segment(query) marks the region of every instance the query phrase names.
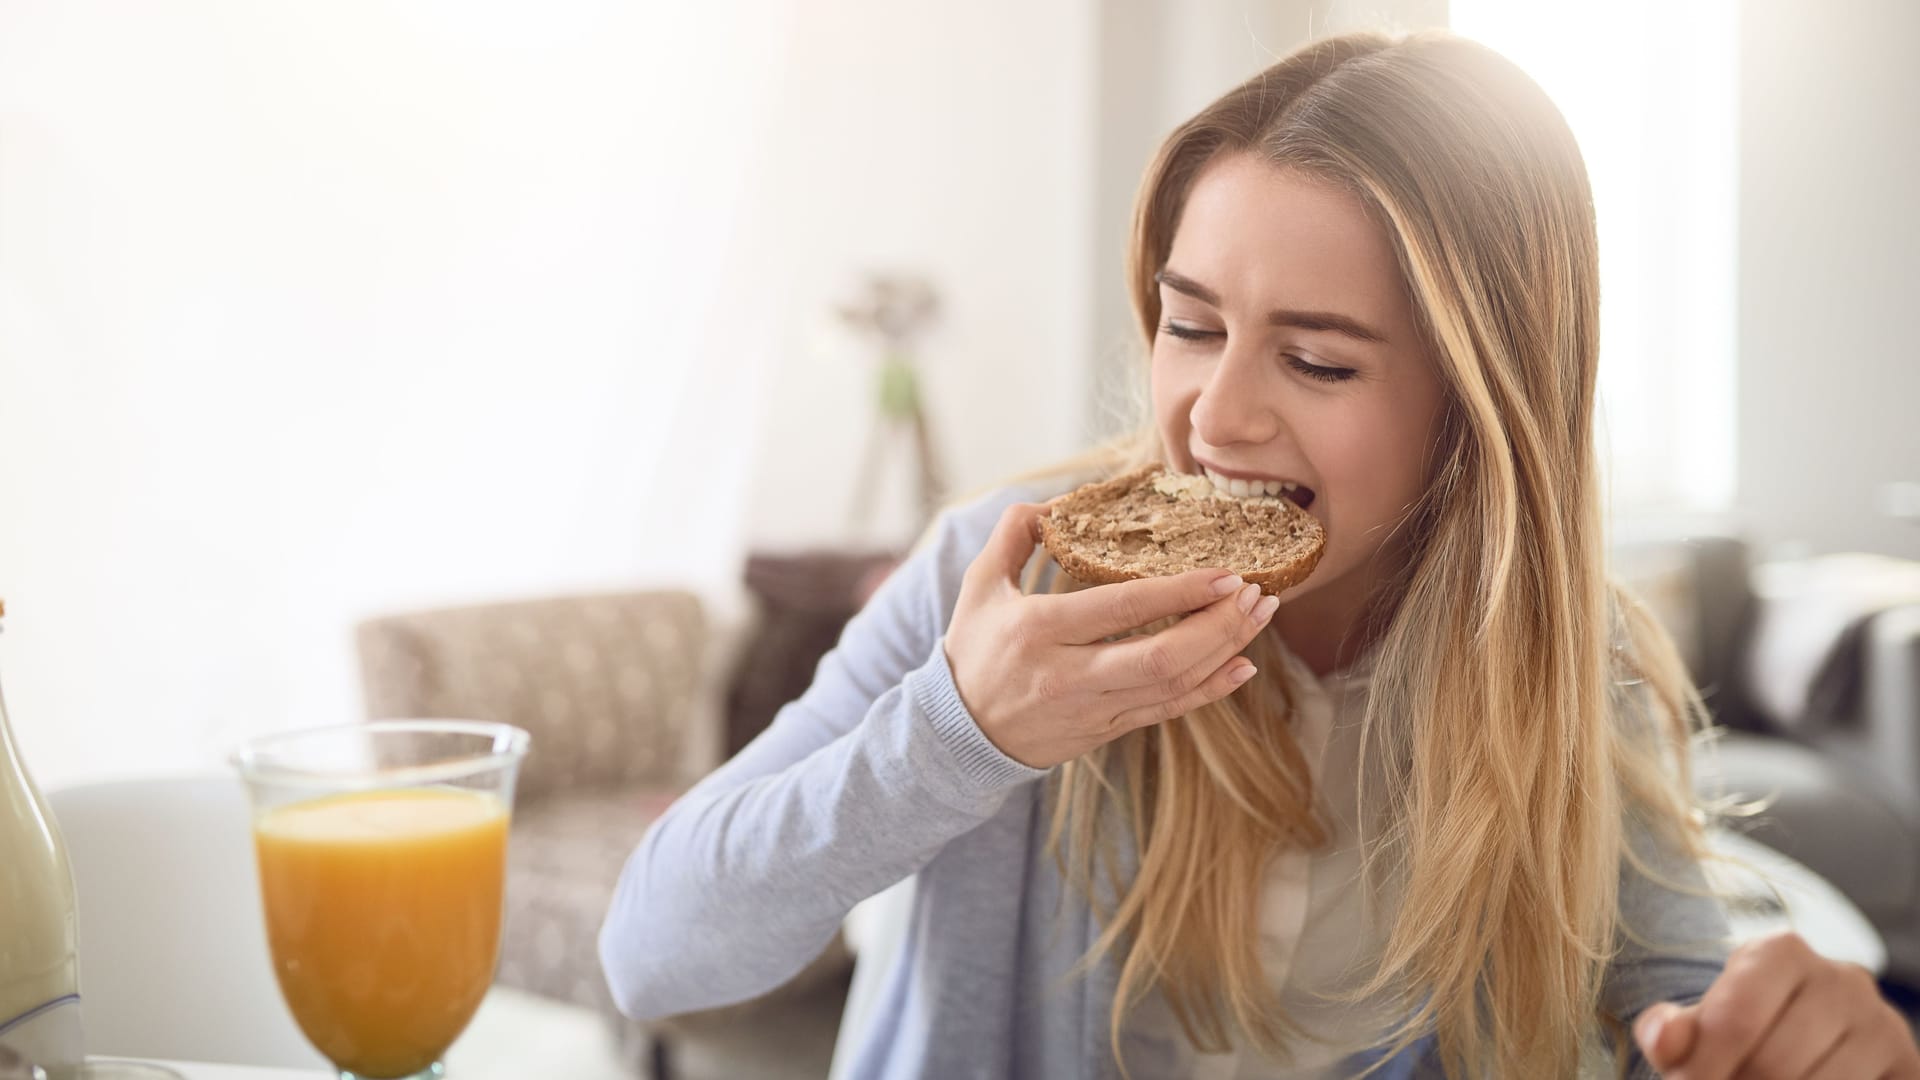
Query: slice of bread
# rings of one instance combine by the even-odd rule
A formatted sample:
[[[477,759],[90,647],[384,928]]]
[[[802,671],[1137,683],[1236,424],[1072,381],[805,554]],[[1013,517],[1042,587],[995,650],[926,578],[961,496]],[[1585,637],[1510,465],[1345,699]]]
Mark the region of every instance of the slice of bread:
[[[1305,579],[1318,563],[1326,538],[1318,519],[1281,497],[1237,497],[1220,492],[1204,477],[1168,473],[1155,464],[1109,480],[1086,484],[1059,500],[1039,523],[1044,546],[1065,572],[1088,584],[1104,584],[1213,567],[1230,569],[1273,595]]]

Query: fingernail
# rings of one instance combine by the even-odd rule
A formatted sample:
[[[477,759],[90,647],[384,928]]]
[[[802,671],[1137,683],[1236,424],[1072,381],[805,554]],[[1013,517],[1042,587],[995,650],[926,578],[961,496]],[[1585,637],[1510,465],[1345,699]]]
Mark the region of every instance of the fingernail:
[[[1241,591],[1237,599],[1238,608],[1244,613],[1252,609],[1261,591],[1257,584],[1247,584]]]
[[[1253,618],[1258,622],[1264,623],[1272,616],[1279,604],[1279,598],[1274,596],[1266,596],[1253,611]]]
[[[1229,674],[1229,680],[1235,685],[1241,685],[1248,681],[1257,672],[1257,668],[1250,663],[1237,669]]]
[[[1667,1021],[1666,1013],[1662,1012],[1654,1015],[1640,1025],[1639,1036],[1640,1044],[1643,1052],[1650,1055],[1658,1043],[1659,1036]]]
[[[1236,575],[1229,574],[1218,579],[1212,584],[1212,591],[1214,595],[1223,597],[1242,586],[1242,579]]]

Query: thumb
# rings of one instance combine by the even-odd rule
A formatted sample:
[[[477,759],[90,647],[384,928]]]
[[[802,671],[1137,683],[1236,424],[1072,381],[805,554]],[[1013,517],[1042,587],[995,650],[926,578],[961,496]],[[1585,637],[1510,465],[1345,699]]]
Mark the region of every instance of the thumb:
[[[1647,1062],[1655,1068],[1663,1070],[1683,1065],[1691,1054],[1696,1039],[1698,1006],[1684,1007],[1669,1003],[1661,1003],[1647,1008],[1634,1024],[1635,1038]]]
[[[1021,574],[1040,540],[1038,521],[1050,511],[1048,504],[1016,503],[1006,508],[971,570],[979,573],[984,578],[975,584],[997,587],[1010,584],[1017,592]]]

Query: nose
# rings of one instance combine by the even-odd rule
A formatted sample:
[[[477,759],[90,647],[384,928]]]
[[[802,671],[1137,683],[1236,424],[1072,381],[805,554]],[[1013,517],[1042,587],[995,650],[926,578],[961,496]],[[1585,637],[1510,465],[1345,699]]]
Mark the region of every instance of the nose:
[[[1271,366],[1257,350],[1228,344],[1191,408],[1190,419],[1196,434],[1207,445],[1221,447],[1236,444],[1269,442],[1280,433],[1282,426],[1276,399],[1279,388],[1271,381]]]

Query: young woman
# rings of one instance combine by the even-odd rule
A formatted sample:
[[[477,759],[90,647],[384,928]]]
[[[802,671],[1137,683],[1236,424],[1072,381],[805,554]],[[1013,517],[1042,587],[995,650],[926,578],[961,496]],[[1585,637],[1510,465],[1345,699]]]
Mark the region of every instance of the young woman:
[[[1726,952],[1721,911],[1703,887],[1684,762],[1700,707],[1669,640],[1606,576],[1592,434],[1599,295],[1591,196],[1577,145],[1550,101],[1515,67],[1473,43],[1432,33],[1399,40],[1363,34],[1315,42],[1230,92],[1173,133],[1145,176],[1131,248],[1132,297],[1150,353],[1151,423],[1092,456],[943,516],[927,543],[849,627],[804,697],[656,823],[625,869],[600,942],[611,989],[628,1014],[656,1016],[737,1001],[772,988],[818,953],[854,902],[917,874],[911,927],[853,1071],[863,1077],[1090,1077],[1573,1076],[1584,1059],[1682,1078],[1920,1076],[1920,1053],[1864,972],[1823,961],[1790,935]],[[1276,601],[1221,570],[1083,589],[1034,556],[1038,501],[1148,460],[1242,493],[1278,482],[1327,528],[1317,571]]]

